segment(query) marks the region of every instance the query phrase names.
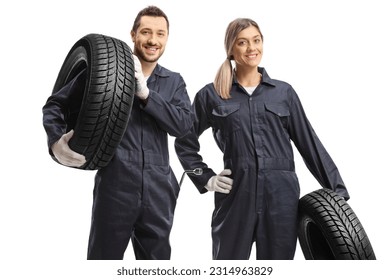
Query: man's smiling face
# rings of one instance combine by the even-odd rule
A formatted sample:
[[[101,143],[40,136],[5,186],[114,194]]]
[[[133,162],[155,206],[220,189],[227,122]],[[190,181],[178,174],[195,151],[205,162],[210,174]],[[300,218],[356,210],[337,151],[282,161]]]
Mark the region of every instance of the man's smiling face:
[[[167,23],[164,17],[142,16],[141,18],[140,25],[136,31],[131,33],[132,39],[134,43],[134,54],[141,60],[148,62],[157,62],[158,60],[164,52],[168,37]]]

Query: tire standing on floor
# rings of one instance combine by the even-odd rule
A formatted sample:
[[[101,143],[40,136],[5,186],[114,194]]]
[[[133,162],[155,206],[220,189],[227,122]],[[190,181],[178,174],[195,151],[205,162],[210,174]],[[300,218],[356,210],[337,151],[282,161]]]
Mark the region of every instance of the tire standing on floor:
[[[327,189],[320,189],[302,197],[299,202],[299,228],[298,232],[300,245],[304,254],[305,258],[313,260],[318,259],[322,260],[326,259],[341,260],[376,260],[375,255],[368,237],[363,227],[358,218],[352,209],[344,199],[331,190]]]

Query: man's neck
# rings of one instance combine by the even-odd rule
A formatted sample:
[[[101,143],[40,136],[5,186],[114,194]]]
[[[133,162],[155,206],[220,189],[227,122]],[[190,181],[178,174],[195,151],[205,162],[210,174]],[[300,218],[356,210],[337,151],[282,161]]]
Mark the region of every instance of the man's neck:
[[[142,70],[145,77],[146,77],[150,76],[157,64],[157,62],[152,62],[140,61],[142,66]]]

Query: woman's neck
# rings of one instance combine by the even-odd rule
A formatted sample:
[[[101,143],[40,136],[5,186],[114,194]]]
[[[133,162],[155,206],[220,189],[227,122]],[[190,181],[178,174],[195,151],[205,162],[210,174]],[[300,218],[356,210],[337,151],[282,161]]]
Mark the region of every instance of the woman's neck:
[[[259,74],[257,67],[255,68],[249,68],[251,69],[244,68],[240,68],[235,70],[236,77],[239,84],[245,87],[249,87],[256,86],[261,82],[261,78],[262,76],[260,72]]]

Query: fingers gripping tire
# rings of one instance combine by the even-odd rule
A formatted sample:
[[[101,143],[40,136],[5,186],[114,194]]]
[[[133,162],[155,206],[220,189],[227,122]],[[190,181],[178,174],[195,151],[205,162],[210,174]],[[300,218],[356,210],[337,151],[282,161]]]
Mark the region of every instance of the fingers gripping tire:
[[[74,128],[74,134],[69,143],[70,148],[76,152],[82,154],[86,157],[86,162],[80,169],[92,170],[101,168],[107,165],[122,138],[127,126],[131,111],[135,89],[134,64],[131,49],[123,41],[110,37],[98,34],[89,34],[77,41],[69,52],[61,68],[53,89],[53,93],[59,90],[81,72],[85,70],[85,83],[83,95],[71,96],[69,107],[64,109],[64,114],[67,127],[67,132]]]
[[[367,235],[356,215],[346,201],[331,190],[327,189],[320,189],[302,197],[299,202],[299,220],[298,235],[301,248],[306,259],[315,260],[324,260],[328,259],[339,260],[375,260],[375,255]]]

